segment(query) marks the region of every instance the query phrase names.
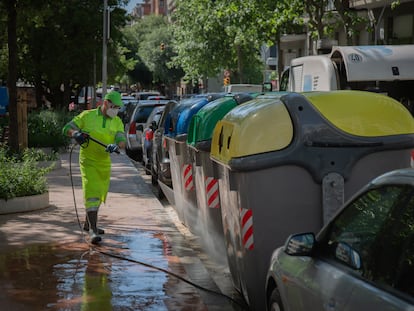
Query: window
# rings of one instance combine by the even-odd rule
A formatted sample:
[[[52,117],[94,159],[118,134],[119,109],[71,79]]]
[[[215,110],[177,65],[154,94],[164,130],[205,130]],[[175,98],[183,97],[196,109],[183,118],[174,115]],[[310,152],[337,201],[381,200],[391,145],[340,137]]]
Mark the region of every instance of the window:
[[[150,114],[151,113],[155,106],[148,106],[144,107],[140,107],[137,112],[135,120],[136,123],[145,123],[147,120]]]
[[[414,294],[414,188],[406,185],[390,185],[368,191],[354,201],[337,217],[324,234],[320,244],[321,255],[340,262],[341,258],[336,257],[338,243],[345,243],[359,254],[362,268],[358,271],[362,277],[379,285],[394,288],[412,295]]]
[[[297,92],[301,92],[302,90],[302,83],[303,69],[303,65],[300,65],[292,67],[292,73],[293,77],[291,77],[292,81],[292,91]]]

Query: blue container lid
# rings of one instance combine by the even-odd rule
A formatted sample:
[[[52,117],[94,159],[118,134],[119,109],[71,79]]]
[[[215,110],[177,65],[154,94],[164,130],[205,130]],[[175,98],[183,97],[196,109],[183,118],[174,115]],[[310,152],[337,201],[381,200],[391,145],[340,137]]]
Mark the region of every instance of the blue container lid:
[[[165,129],[165,135],[170,137],[174,137],[188,133],[188,131],[191,119],[200,109],[210,102],[225,95],[224,93],[211,93],[207,94],[201,94],[191,98],[184,100],[177,105],[170,113],[166,120]]]

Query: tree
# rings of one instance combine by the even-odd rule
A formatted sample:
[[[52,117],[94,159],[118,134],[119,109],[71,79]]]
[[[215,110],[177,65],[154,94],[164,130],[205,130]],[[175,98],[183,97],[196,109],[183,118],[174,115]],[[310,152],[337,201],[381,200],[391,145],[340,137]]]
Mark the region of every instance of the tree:
[[[164,85],[166,86],[177,83],[182,78],[184,74],[181,68],[170,63],[175,54],[172,48],[172,31],[169,23],[165,17],[159,16],[151,15],[137,21],[130,27],[124,28],[124,35],[125,39],[124,46],[129,50],[128,57],[132,58],[136,60],[135,68],[127,73],[132,77],[142,86],[149,89],[156,85],[160,88]]]
[[[17,36],[16,32],[17,18],[17,9],[16,11],[17,0],[8,0],[6,4],[7,11],[8,15],[7,23],[8,51],[8,60],[9,58],[8,67],[8,75],[7,84],[9,92],[9,108],[10,122],[9,126],[10,130],[9,145],[11,149],[15,151],[19,151],[20,149],[18,137],[21,130],[18,126],[17,93],[17,89],[16,85],[17,79]]]
[[[17,95],[16,83],[18,79],[35,84],[39,91],[45,84],[51,89],[55,96],[55,105],[62,105],[66,102],[59,97],[61,85],[65,85],[66,97],[68,99],[71,84],[80,83],[89,83],[91,79],[91,70],[94,58],[100,61],[99,53],[102,45],[102,14],[103,5],[101,0],[88,1],[78,0],[71,1],[57,0],[8,0],[0,3],[7,12],[7,45],[2,41],[2,51],[7,47],[8,54],[7,58],[8,70],[7,83],[9,90],[10,137],[9,141],[12,149],[19,150],[18,133],[25,129],[18,126]],[[116,42],[121,34],[118,29],[125,24],[125,10],[116,8],[112,11],[111,28],[111,36]],[[111,66],[108,70],[114,77],[118,71],[124,70],[123,66],[118,60],[118,45],[110,44],[108,51]],[[111,1],[111,4],[124,4],[125,0]],[[2,18],[0,23],[5,23]],[[1,32],[0,37],[5,35]]]
[[[246,81],[246,67],[253,64],[256,69],[261,70],[259,57],[260,46],[271,39],[272,31],[268,28],[273,24],[269,22],[272,18],[274,5],[272,1],[210,0],[195,0],[191,1],[179,0],[176,3],[176,10],[173,15],[173,28],[174,32],[173,47],[177,54],[173,59],[174,63],[182,66],[188,79],[196,79],[202,76],[214,76],[224,69],[229,69],[233,74],[234,78],[240,82]]]

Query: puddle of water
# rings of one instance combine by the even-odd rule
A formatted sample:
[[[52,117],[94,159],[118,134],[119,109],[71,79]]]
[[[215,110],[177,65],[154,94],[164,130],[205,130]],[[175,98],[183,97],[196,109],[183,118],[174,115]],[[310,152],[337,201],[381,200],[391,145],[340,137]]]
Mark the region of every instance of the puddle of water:
[[[3,309],[14,310],[97,310],[101,311],[110,310],[144,310],[148,311],[177,310],[206,310],[195,289],[191,286],[161,271],[131,262],[108,256],[90,249],[85,243],[73,243],[59,246],[45,245],[33,245],[26,248],[0,255],[0,297]],[[162,233],[147,231],[132,231],[128,235],[116,236],[106,236],[102,245],[102,251],[125,257],[159,267],[185,277],[185,272],[178,259],[171,255],[171,247]]]

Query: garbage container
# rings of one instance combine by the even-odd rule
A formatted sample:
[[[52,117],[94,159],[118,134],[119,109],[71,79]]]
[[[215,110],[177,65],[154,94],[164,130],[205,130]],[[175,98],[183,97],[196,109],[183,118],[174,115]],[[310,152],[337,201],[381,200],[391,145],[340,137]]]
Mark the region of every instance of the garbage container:
[[[185,225],[193,232],[195,232],[197,221],[197,206],[192,165],[189,156],[186,141],[190,122],[192,117],[207,103],[225,95],[220,93],[211,94],[205,94],[187,99],[181,102],[170,112],[170,116],[166,121],[165,127],[167,131],[164,136],[166,141],[170,159],[170,167],[172,184],[174,196],[174,206],[181,222]]]
[[[7,87],[0,87],[0,116],[4,116],[8,110],[9,100],[8,91]]]
[[[203,107],[192,117],[188,131],[187,144],[191,163],[193,167],[195,190],[199,215],[197,229],[197,234],[200,238],[203,246],[211,258],[220,263],[227,264],[227,257],[222,255],[226,253],[225,252],[220,203],[218,192],[218,181],[214,178],[212,164],[210,158],[211,140],[214,128],[216,124],[225,114],[238,105],[253,99],[258,94],[240,93],[228,94],[221,98],[214,100]]]
[[[219,179],[219,190],[222,212],[222,220],[229,266],[235,287],[242,292],[252,310],[265,310],[265,295],[264,291],[266,272],[272,251],[283,244],[288,235],[294,232],[317,231],[340,205],[371,179],[387,171],[410,166],[410,154],[414,144],[414,121],[408,110],[392,98],[380,94],[358,91],[335,91],[329,92],[290,93],[279,98],[264,98],[233,108],[216,126],[212,137],[211,156],[215,177]]]

